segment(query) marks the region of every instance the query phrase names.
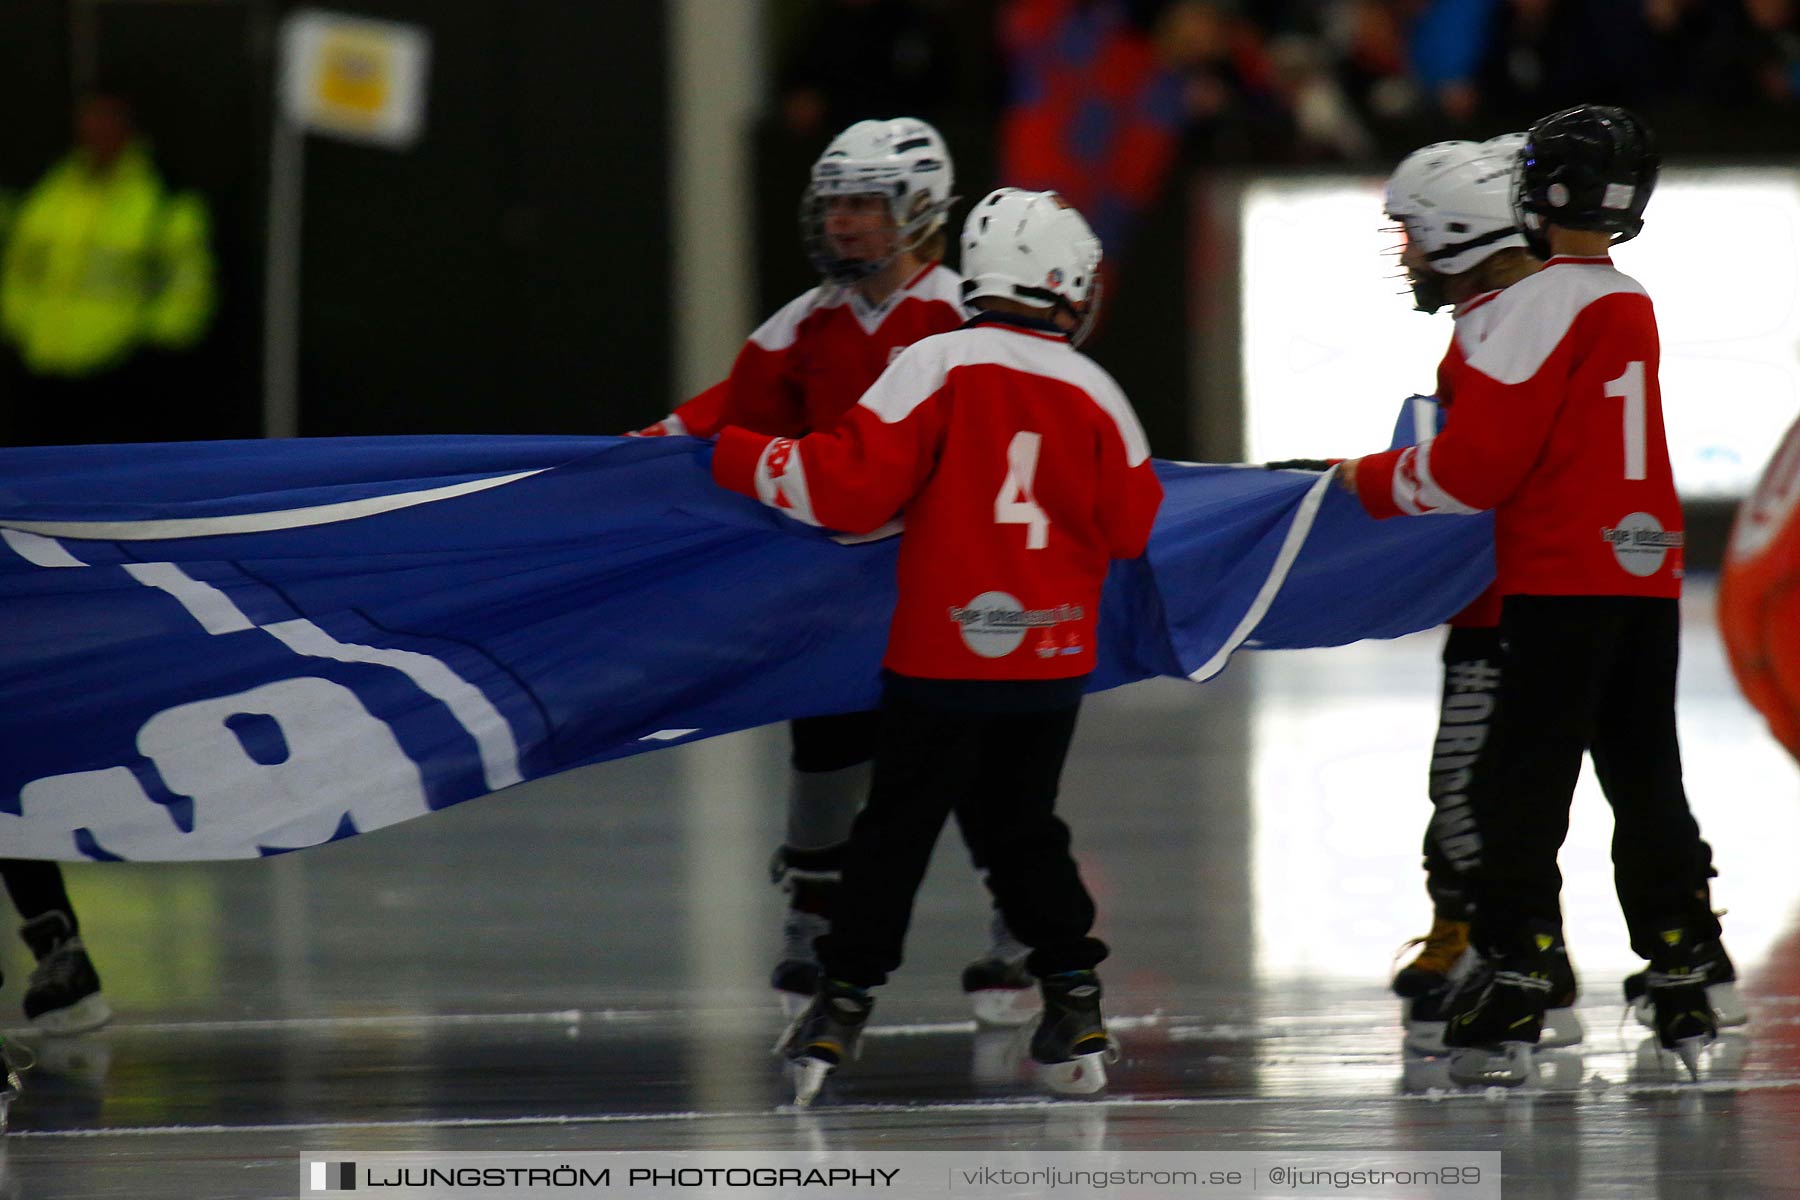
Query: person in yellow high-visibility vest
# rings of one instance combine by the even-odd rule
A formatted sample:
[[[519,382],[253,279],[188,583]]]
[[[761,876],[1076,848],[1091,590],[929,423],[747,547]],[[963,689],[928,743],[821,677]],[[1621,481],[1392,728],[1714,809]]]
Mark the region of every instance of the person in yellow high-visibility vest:
[[[18,200],[0,261],[0,335],[16,359],[19,394],[5,398],[14,443],[156,440],[156,415],[168,398],[145,394],[144,351],[186,351],[203,340],[215,305],[215,270],[206,205],[196,194],[169,190],[136,132],[129,108],[119,97],[98,94],[85,97],[76,112],[76,148]]]

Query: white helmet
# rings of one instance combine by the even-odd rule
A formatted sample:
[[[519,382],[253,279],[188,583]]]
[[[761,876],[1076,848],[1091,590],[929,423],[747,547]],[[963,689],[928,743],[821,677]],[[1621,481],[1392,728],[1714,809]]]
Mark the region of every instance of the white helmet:
[[[1080,319],[1072,338],[1078,344],[1089,330],[1098,311],[1102,246],[1083,217],[1056,192],[1001,188],[989,194],[970,211],[962,233],[962,296],[965,304],[981,297],[998,297],[1037,307],[1064,307]]]
[[[1386,208],[1389,215],[1403,223],[1410,240],[1421,244],[1432,270],[1444,275],[1458,275],[1471,269],[1502,248],[1526,246],[1512,214],[1512,167],[1523,135],[1509,133],[1485,142],[1439,142],[1414,152],[1398,166],[1388,182]]]
[[[942,137],[930,124],[913,118],[857,121],[835,137],[812,167],[810,183],[802,198],[800,217],[804,249],[817,270],[833,283],[850,284],[877,273],[900,254],[917,248],[944,224],[947,211],[954,202],[953,164]],[[846,259],[836,254],[826,233],[825,216],[830,196],[877,194],[885,197],[897,232],[893,252],[880,259]]]

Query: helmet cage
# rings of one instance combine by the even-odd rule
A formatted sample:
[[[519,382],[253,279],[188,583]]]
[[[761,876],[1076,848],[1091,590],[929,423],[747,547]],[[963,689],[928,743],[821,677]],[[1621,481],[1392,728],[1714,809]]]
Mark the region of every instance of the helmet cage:
[[[953,194],[953,165],[939,135],[930,125],[908,118],[889,121],[861,121],[841,132],[815,163],[800,202],[799,219],[803,248],[810,262],[829,282],[849,286],[879,273],[902,255],[919,250],[942,226],[957,198]],[[874,194],[883,197],[895,234],[890,252],[878,258],[850,258],[838,254],[829,235],[827,218],[833,198]]]
[[[1513,215],[1511,157],[1516,151],[1518,135],[1503,135],[1483,143],[1437,143],[1419,150],[1402,162],[1389,181],[1386,198],[1387,215],[1397,223],[1404,239],[1400,249],[1403,262],[1408,248],[1416,244],[1419,252],[1405,269],[1418,311],[1436,312],[1450,302],[1446,280],[1471,272],[1499,250],[1527,245]]]
[[[912,193],[916,211],[909,215],[903,211],[910,190],[905,182],[837,181],[823,186],[816,180],[802,193],[799,214],[803,246],[810,262],[829,282],[851,285],[880,272],[901,255],[919,250],[943,225],[947,213],[957,198],[953,196],[935,202],[924,192]],[[853,195],[881,195],[895,233],[892,250],[880,258],[850,258],[839,255],[834,249],[827,225],[831,199]]]

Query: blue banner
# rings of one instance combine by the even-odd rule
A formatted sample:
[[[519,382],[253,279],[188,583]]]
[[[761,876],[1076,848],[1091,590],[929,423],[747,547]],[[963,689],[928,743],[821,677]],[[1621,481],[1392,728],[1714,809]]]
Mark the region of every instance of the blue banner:
[[[689,439],[424,437],[0,449],[0,856],[72,859],[199,859],[276,853],[365,832],[556,771],[793,717],[872,707],[893,597],[896,538],[848,544],[714,486],[707,471],[710,445]],[[1097,690],[1156,675],[1207,679],[1240,647],[1325,646],[1425,629],[1455,612],[1493,577],[1491,522],[1484,517],[1373,522],[1325,477],[1299,472],[1158,463],[1167,497],[1146,557],[1115,565],[1104,597]]]

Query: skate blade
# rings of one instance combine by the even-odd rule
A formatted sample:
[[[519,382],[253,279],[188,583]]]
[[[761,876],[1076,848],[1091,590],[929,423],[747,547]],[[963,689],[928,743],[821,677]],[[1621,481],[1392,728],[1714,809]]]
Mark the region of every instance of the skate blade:
[[[810,1107],[821,1091],[826,1080],[835,1066],[821,1059],[808,1057],[790,1061],[789,1070],[795,1091],[794,1106],[802,1108]]]
[[[1483,1086],[1516,1087],[1532,1082],[1537,1076],[1532,1056],[1533,1044],[1520,1042],[1503,1042],[1498,1050],[1476,1047],[1459,1048],[1451,1054],[1448,1073],[1450,1080],[1460,1086]]]
[[[1007,1084],[1017,1081],[1028,1054],[1030,1032],[1025,1026],[977,1025],[972,1042],[971,1079],[977,1084]]]
[[[51,1036],[71,1036],[99,1029],[112,1019],[113,1012],[101,993],[94,993],[69,1006],[41,1014],[27,1024],[35,1032]]]
[[[1714,1010],[1716,1025],[1721,1028],[1732,1028],[1741,1027],[1748,1024],[1748,1014],[1734,981],[1706,986],[1705,993],[1710,1007]],[[1645,1028],[1655,1031],[1654,1010],[1647,994],[1638,998],[1633,1004],[1633,1011],[1639,1023]]]
[[[1675,1045],[1670,1048],[1679,1058],[1688,1071],[1690,1081],[1698,1083],[1700,1076],[1700,1064],[1702,1051],[1714,1038],[1709,1035],[1697,1035],[1690,1037],[1677,1039]]]
[[[1077,1056],[1065,1062],[1037,1064],[1039,1080],[1048,1090],[1060,1095],[1093,1095],[1107,1086],[1106,1062],[1110,1059],[1117,1060],[1110,1046],[1108,1050]]]
[[[1584,1040],[1585,1029],[1574,1007],[1550,1008],[1545,1014],[1537,1047],[1546,1049],[1562,1048],[1579,1044]]]
[[[990,988],[967,992],[975,1020],[978,1024],[1003,1028],[1014,1028],[1028,1024],[1035,1020],[1041,1010],[1041,999],[1037,988]]]
[[[1405,1025],[1404,1047],[1422,1054],[1437,1055],[1445,1053],[1448,1048],[1444,1041],[1446,1021],[1414,1021],[1408,1020]]]
[[[1735,981],[1709,985],[1706,989],[1707,999],[1715,1014],[1716,1024],[1723,1028],[1740,1027],[1748,1024],[1748,1013],[1737,991]]]

